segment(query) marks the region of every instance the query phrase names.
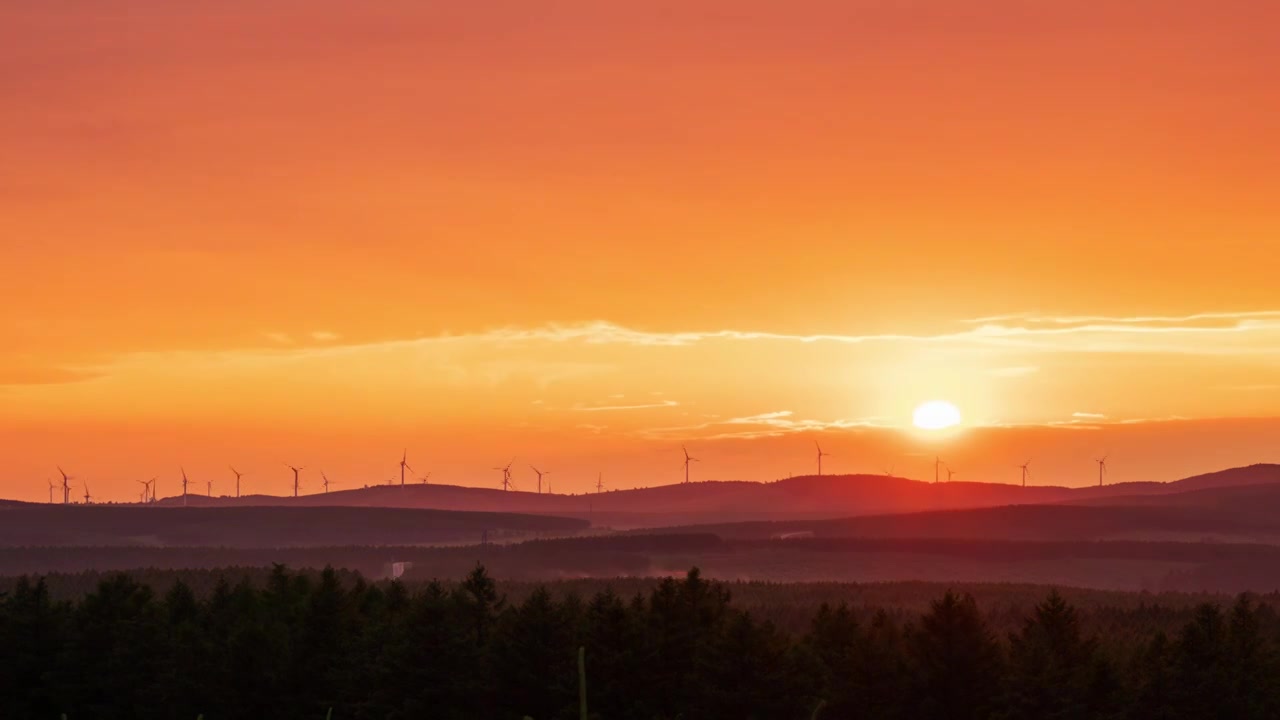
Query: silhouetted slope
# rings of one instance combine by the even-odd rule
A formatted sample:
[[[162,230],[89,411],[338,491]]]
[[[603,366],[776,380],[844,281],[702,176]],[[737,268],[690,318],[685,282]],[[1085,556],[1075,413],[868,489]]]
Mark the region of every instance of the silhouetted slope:
[[[630,528],[751,520],[811,519],[1034,504],[1076,503],[1103,499],[1179,493],[1192,489],[1280,482],[1280,465],[1254,465],[1167,483],[1146,482],[1075,488],[971,482],[932,483],[879,475],[803,476],[769,483],[735,482],[704,482],[574,495],[532,493],[447,485],[377,486],[290,498],[256,495],[235,499],[189,495],[188,505],[245,506],[270,505],[428,508],[432,509],[543,514],[590,519],[596,525]],[[162,498],[162,505],[180,505],[181,498]]]
[[[1280,513],[1274,512],[1274,506],[1259,505],[1245,512],[1236,506],[1216,508],[1191,505],[1162,507],[1154,506],[1025,505],[975,509],[844,518],[831,520],[726,523],[670,528],[673,533],[711,533],[731,539],[766,538],[796,533],[811,533],[814,537],[987,539],[992,540],[1043,540],[1066,541],[1115,539],[1145,539],[1248,538],[1260,541],[1280,540]],[[640,532],[661,532],[655,529]]]
[[[370,545],[457,542],[478,542],[485,532],[495,539],[504,536],[526,537],[538,534],[572,534],[586,529],[590,524],[583,520],[551,516],[386,508],[320,507],[254,507],[220,508],[83,505],[32,505],[0,509],[0,546],[66,546],[155,545],[257,547],[324,545]]]
[[[1094,498],[1070,501],[1072,505],[1104,506],[1155,507],[1178,507],[1239,513],[1243,518],[1259,514],[1268,515],[1280,513],[1280,484],[1253,484],[1247,485],[1212,487],[1175,493]]]

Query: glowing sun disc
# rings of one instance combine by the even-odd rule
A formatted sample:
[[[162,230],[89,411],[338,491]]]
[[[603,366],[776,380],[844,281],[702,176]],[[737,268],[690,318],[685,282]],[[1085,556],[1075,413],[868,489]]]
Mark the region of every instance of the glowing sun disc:
[[[939,430],[948,428],[959,424],[962,418],[960,412],[953,404],[943,401],[929,401],[918,406],[913,412],[913,424],[918,428],[928,430]]]

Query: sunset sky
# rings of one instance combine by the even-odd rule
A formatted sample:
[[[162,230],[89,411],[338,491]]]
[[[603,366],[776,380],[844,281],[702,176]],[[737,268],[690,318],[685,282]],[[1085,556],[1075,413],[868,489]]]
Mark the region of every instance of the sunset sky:
[[[434,482],[496,486],[494,467],[516,458],[516,483],[532,487],[531,463],[550,469],[556,492],[584,492],[600,472],[613,489],[681,480],[681,444],[701,459],[695,479],[766,480],[814,471],[813,440],[823,442],[828,472],[887,472],[930,480],[938,454],[966,480],[1017,482],[1017,465],[1031,457],[1032,483],[1096,484],[1094,457],[1110,453],[1111,481],[1162,480],[1280,457],[1280,8],[1241,0],[1083,2],[850,0],[558,1],[51,0],[0,4],[0,497],[44,500],[57,463],[88,481],[97,500],[138,499],[135,479],[161,476],[160,495],[178,492],[178,467],[229,492],[231,462],[247,472],[245,490],[283,494],[292,482],[283,462],[305,465],[304,491],[319,491],[319,468],[345,488],[388,480],[402,451]],[[934,434],[910,428],[913,408],[931,398],[953,402],[965,417],[961,429]]]

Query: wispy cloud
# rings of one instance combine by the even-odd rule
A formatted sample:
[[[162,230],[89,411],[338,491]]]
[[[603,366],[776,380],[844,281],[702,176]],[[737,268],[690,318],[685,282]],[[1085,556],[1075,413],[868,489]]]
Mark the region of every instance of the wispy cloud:
[[[653,439],[668,439],[696,435],[702,439],[746,439],[783,436],[791,433],[876,429],[888,427],[877,418],[870,418],[854,420],[844,419],[826,421],[813,419],[796,419],[793,411],[782,410],[683,426],[645,429],[638,434]],[[748,429],[729,429],[735,426]]]
[[[1240,322],[1258,320],[1280,320],[1280,309],[1236,312],[1208,312],[1179,315],[1147,315],[1125,316],[1089,315],[1043,315],[1032,313],[1018,313],[974,318],[966,321],[970,324],[979,325],[1017,321],[1033,324],[1076,325],[1106,324],[1117,325],[1187,326],[1192,325],[1230,325]]]
[[[533,342],[603,344],[619,344],[656,347],[681,347],[712,342],[779,342],[805,344],[824,343],[847,345],[899,343],[981,348],[1004,348],[1031,351],[1101,353],[1173,353],[1215,355],[1266,354],[1280,353],[1280,311],[1256,311],[1235,313],[1205,313],[1180,316],[1070,316],[1052,317],[1019,315],[979,318],[962,323],[965,327],[954,332],[931,334],[885,333],[863,334],[794,334],[736,329],[666,332],[640,330],[600,321],[569,325],[550,325],[534,328],[502,328],[468,336],[444,336],[423,341],[457,342],[466,339],[504,344]],[[1003,369],[1010,377],[1035,372],[1033,364]]]
[[[667,400],[657,403],[651,403],[628,405],[579,406],[574,406],[573,410],[583,412],[622,411],[677,407],[681,403],[673,400]]]
[[[439,346],[488,345],[500,348],[540,343],[553,344],[618,345],[663,348],[677,348],[717,342],[755,342],[852,345],[875,344],[909,344],[1054,352],[1139,353],[1176,353],[1214,355],[1280,354],[1280,310],[1231,313],[1203,313],[1180,316],[1042,316],[1023,314],[984,317],[963,321],[957,331],[931,334],[891,333],[851,334],[832,333],[798,334],[736,329],[673,331],[649,331],[601,321],[566,324],[553,323],[534,327],[506,327],[461,334],[451,334],[297,350],[303,352],[330,354],[360,352],[370,348],[387,349]],[[1036,372],[1039,366],[1027,364],[993,369],[993,376],[1015,377]],[[272,332],[263,336],[278,344],[294,344],[294,339],[286,333]],[[314,340],[338,340],[335,334],[319,331],[310,335]]]
[[[321,342],[332,342],[341,339],[341,335],[328,331],[314,331],[309,335],[313,340]]]
[[[1107,415],[1098,413],[1084,412],[1074,412],[1072,415],[1073,418],[1082,419],[1090,419],[1095,420],[1107,418]]]
[[[321,342],[300,343],[287,332],[262,332],[268,346],[207,351],[153,351],[124,354],[98,363],[62,364],[69,375],[94,376],[120,373],[149,374],[160,368],[167,374],[225,375],[295,369],[311,362],[328,372],[341,365],[365,375],[374,367],[394,368],[416,384],[483,385],[531,381],[541,388],[566,380],[622,371],[634,363],[649,363],[649,357],[589,352],[593,346],[650,348],[661,353],[696,346],[740,357],[738,344],[830,344],[842,346],[878,345],[982,352],[992,358],[990,376],[1014,378],[1040,372],[1036,356],[1063,353],[1181,354],[1261,359],[1280,357],[1280,310],[1234,313],[1204,313],[1179,316],[1050,316],[1016,315],[980,318],[960,323],[957,331],[932,334],[793,334],[735,329],[666,332],[636,329],[602,321],[509,328],[362,343],[341,342],[334,332],[316,331],[299,337]],[[583,413],[668,408],[680,404],[652,393],[627,397],[635,402],[612,402],[577,408]],[[554,345],[578,345],[573,361]]]

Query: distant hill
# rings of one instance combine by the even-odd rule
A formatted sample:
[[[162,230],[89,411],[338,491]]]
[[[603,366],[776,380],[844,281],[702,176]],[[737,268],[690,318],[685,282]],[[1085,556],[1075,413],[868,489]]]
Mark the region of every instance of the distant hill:
[[[1280,513],[1275,512],[1280,499],[1280,487],[1231,488],[1226,494],[1235,500],[1214,501],[1215,495],[1225,490],[1196,491],[1208,494],[1209,502],[1201,504],[1188,500],[1160,505],[1161,500],[1195,494],[1142,498],[1146,505],[1019,505],[972,509],[800,521],[768,521],[710,524],[638,531],[647,532],[710,533],[728,539],[757,539],[783,537],[846,538],[926,538],[1039,541],[1088,541],[1107,540],[1280,542]]]
[[[1068,504],[1084,506],[1163,507],[1168,508],[1194,508],[1210,511],[1228,511],[1237,513],[1239,517],[1268,516],[1280,514],[1280,483],[1274,484],[1252,484],[1204,487],[1183,492],[1141,495],[1126,495],[1072,500]]]
[[[575,534],[589,528],[588,521],[553,516],[389,508],[315,507],[164,507],[42,504],[0,508],[0,546],[203,546],[226,547],[303,547],[307,546],[475,543],[486,535],[492,540]]]
[[[1259,464],[1190,477],[1182,480],[1166,483],[1122,484],[1111,486],[1115,490],[1104,494],[1082,494],[1069,497],[1065,502],[1076,504],[1166,504],[1154,498],[1169,498],[1172,504],[1205,500],[1215,493],[1225,493],[1220,497],[1248,496],[1254,492],[1266,497],[1269,489],[1280,488],[1280,465],[1268,464]],[[1158,486],[1158,492],[1152,492],[1148,489],[1152,485]],[[1184,500],[1172,500],[1181,496]]]
[[[595,525],[622,529],[757,520],[800,520],[1036,504],[1076,503],[1183,492],[1195,489],[1263,484],[1280,484],[1280,465],[1254,465],[1171,482],[1124,483],[1099,487],[1023,486],[975,482],[932,483],[879,475],[802,476],[769,483],[737,482],[706,482],[573,495],[533,493],[446,485],[377,486],[290,498],[260,495],[232,499],[189,495],[186,502],[192,506],[304,506],[388,507],[538,514],[588,519]],[[163,498],[160,505],[181,505],[181,497]]]

